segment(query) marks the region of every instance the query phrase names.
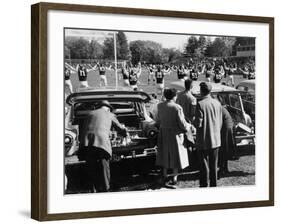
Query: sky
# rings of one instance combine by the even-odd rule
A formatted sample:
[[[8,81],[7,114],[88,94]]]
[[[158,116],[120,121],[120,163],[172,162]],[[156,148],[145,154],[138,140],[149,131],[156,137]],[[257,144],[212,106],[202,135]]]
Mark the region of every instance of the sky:
[[[189,35],[175,34],[166,34],[152,33],[130,32],[124,32],[129,42],[136,40],[148,40],[157,42],[161,44],[163,48],[175,48],[181,50],[183,49],[185,44],[187,41]],[[113,34],[112,33],[108,31],[91,30],[73,29],[67,29],[65,30],[65,34],[66,38],[68,36],[83,37],[89,40],[95,39],[99,42],[103,42],[104,39],[109,36]]]

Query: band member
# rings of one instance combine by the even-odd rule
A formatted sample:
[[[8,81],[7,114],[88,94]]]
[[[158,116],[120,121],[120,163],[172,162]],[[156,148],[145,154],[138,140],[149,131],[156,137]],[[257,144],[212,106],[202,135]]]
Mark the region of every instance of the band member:
[[[251,65],[249,69],[249,73],[248,78],[250,80],[255,79],[255,69],[254,65]]]
[[[192,68],[193,67],[189,64],[188,66],[183,66],[184,70],[184,73],[185,77],[184,78],[185,80],[189,78],[187,77],[190,77],[190,72]]]
[[[89,69],[87,69],[84,60],[83,61],[82,59],[81,64],[78,64],[75,70],[77,72],[80,85],[79,87],[82,88],[89,87],[87,77],[88,79],[88,72],[90,72],[90,71],[95,69],[95,67],[93,67],[89,64],[87,65],[91,68]]]
[[[214,76],[214,69],[215,65],[210,63],[209,62],[206,66],[206,69],[205,74],[206,80],[207,82],[211,82],[211,77]]]
[[[176,68],[178,79],[184,81],[186,78],[184,67],[184,65],[180,65],[179,68]]]
[[[199,76],[198,71],[197,69],[193,68],[192,68],[190,72],[190,79],[194,81],[197,81]]]
[[[138,66],[134,66],[134,67],[130,69],[129,74],[129,82],[130,86],[133,90],[137,90],[138,88],[137,83],[138,85],[138,81],[141,73],[141,65],[139,62]]]
[[[162,68],[163,67],[159,65],[156,71],[155,70],[156,83],[157,87],[156,88],[158,89],[156,90],[158,95],[162,95],[164,88],[164,72]]]
[[[153,84],[155,83],[155,76],[154,75],[156,71],[156,66],[151,64],[148,66],[148,85],[150,85],[151,79]]]
[[[110,190],[110,167],[109,162],[112,155],[112,151],[111,144],[109,136],[110,136],[111,127],[113,126],[122,136],[127,137],[127,130],[124,126],[120,124],[116,117],[112,112],[113,108],[108,101],[102,101],[96,110],[90,112],[82,126],[81,135],[80,149],[85,151],[86,168],[85,170],[89,187],[92,192],[106,192]]]
[[[224,66],[225,76],[227,79],[227,85],[232,86],[234,86],[234,79],[233,75],[234,73],[237,69],[237,64],[235,64],[231,63],[228,67],[227,62],[224,62]]]
[[[165,65],[162,70],[163,70],[164,76],[169,75],[170,75],[171,70],[170,66],[166,65]]]
[[[214,78],[213,78],[215,83],[220,83],[223,77],[223,74],[220,68],[216,67],[218,68],[215,68],[214,73]]]
[[[127,64],[125,63],[127,62],[123,62],[121,72],[123,78],[124,86],[130,86],[129,79],[129,68]]]
[[[249,80],[254,79],[255,79],[255,71],[253,65],[252,67],[250,66],[245,65],[244,68],[245,69],[239,68],[239,69],[242,73],[244,78],[248,78]]]
[[[71,70],[65,66],[64,71],[65,85],[66,89],[68,88],[69,93],[73,93],[73,89],[72,84],[70,78],[71,74]]]
[[[107,67],[102,64],[98,64],[97,67],[98,65],[98,69],[100,77],[100,86],[107,86],[107,83],[106,70],[110,70],[111,69],[111,65],[108,67]]]

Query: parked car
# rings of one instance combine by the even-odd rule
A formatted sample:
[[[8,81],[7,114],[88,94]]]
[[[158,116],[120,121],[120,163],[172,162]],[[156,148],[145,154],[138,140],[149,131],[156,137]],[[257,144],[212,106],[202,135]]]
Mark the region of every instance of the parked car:
[[[108,100],[114,109],[113,111],[120,123],[128,128],[129,137],[125,138],[117,134],[116,130],[112,129],[111,136],[110,136],[112,147],[112,161],[115,162],[124,159],[142,157],[155,156],[156,152],[156,140],[157,130],[154,125],[155,123],[148,114],[145,104],[151,100],[150,96],[146,93],[141,91],[132,91],[123,88],[113,89],[106,89],[86,89],[69,95],[66,101],[71,108],[71,117],[72,125],[76,125],[78,127],[77,134],[78,147],[80,137],[79,132],[84,120],[90,112],[96,108],[101,100]]]
[[[232,117],[236,127],[235,137],[237,145],[254,144],[255,140],[255,135],[253,132],[251,120],[249,116],[246,112],[244,108],[243,101],[241,95],[244,91],[237,90],[235,88],[220,84],[215,83],[211,83],[212,87],[211,96],[217,99],[224,105],[226,105],[226,107]],[[192,94],[199,100],[201,99],[200,90],[200,81],[194,81],[193,83]],[[183,80],[170,83],[170,87],[182,91],[185,89]]]
[[[243,80],[245,81],[241,81],[236,87],[237,90],[243,91],[242,93],[241,91],[241,96],[244,108],[247,114],[249,114],[253,121],[255,121],[255,80]]]

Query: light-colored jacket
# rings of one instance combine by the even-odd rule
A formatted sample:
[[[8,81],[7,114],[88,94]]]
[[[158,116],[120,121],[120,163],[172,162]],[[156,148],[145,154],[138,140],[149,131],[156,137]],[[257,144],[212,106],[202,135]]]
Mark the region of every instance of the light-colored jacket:
[[[191,125],[185,121],[183,111],[181,106],[172,101],[166,101],[158,104],[158,112],[156,118],[156,122],[159,126],[158,143],[158,150],[156,160],[156,164],[163,167],[168,168],[176,168],[183,169],[189,165],[188,158],[187,150],[184,146],[184,135],[187,131],[191,131]]]

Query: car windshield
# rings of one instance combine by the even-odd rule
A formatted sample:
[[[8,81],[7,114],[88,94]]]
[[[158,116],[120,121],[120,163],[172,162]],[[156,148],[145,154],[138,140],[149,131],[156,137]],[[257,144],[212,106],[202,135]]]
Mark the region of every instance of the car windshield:
[[[222,105],[226,105],[226,106],[234,108],[242,111],[242,108],[240,99],[240,95],[239,95],[236,93],[229,93],[219,92],[217,93],[212,93],[212,97],[220,101]]]

